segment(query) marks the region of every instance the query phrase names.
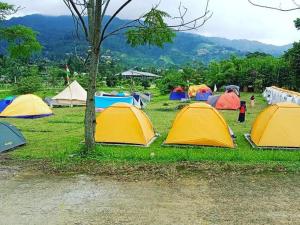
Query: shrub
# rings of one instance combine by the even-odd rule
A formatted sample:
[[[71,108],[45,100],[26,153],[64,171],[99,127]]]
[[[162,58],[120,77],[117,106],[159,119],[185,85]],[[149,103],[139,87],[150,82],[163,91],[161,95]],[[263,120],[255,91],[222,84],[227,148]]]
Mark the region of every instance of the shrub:
[[[42,81],[41,77],[37,76],[26,76],[28,77],[23,77],[16,85],[14,89],[14,93],[19,94],[27,94],[36,92],[41,90],[42,88]]]
[[[165,73],[161,79],[157,81],[157,85],[161,93],[165,94],[168,93],[174,88],[178,86],[182,86],[183,87],[187,86],[187,82],[183,74],[179,72],[175,71],[169,71]]]
[[[143,79],[141,82],[141,84],[144,88],[146,91],[151,85],[151,84],[149,80]]]

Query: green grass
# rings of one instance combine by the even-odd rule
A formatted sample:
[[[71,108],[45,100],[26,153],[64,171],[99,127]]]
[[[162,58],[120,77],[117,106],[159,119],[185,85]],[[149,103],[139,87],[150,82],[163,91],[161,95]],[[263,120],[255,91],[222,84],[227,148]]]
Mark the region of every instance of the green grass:
[[[167,96],[155,96],[152,101],[145,110],[151,119],[156,130],[160,135],[150,147],[114,146],[104,146],[98,145],[95,151],[87,159],[100,162],[127,163],[167,163],[187,161],[194,162],[204,161],[215,162],[225,162],[255,165],[253,164],[283,165],[293,168],[299,168],[300,164],[300,151],[268,150],[254,150],[245,139],[243,135],[250,132],[251,125],[258,113],[267,106],[260,94],[256,94],[256,106],[253,108],[248,107],[245,124],[237,123],[238,111],[220,111],[225,118],[237,137],[236,141],[237,147],[232,149],[205,147],[191,147],[187,148],[169,147],[161,146],[166,137],[178,110],[174,108],[182,103],[174,101],[169,101]],[[9,122],[17,126],[25,136],[27,141],[27,145],[9,153],[13,158],[20,159],[36,159],[51,160],[55,162],[70,162],[80,160],[76,155],[78,155],[82,146],[84,130],[83,131],[84,108],[80,107],[72,108],[54,108],[54,116],[34,120],[14,119],[0,119]],[[242,98],[248,102],[251,94],[249,93],[242,93]],[[155,154],[154,157],[150,157],[151,152]],[[169,103],[165,107],[164,103]],[[1,91],[0,95],[4,95]]]

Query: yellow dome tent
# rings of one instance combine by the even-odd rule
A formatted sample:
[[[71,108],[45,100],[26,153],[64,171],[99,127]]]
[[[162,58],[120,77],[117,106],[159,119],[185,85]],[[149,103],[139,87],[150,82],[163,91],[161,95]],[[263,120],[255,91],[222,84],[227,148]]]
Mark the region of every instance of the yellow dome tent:
[[[296,104],[290,103],[278,103],[268,107],[262,112],[258,116],[253,124],[250,136],[251,140],[249,140],[258,147],[270,147],[293,148],[300,148],[300,106]]]
[[[165,142],[165,144],[184,145],[191,145],[210,146],[223,147],[234,148],[234,143],[230,133],[229,128],[223,117],[220,115],[218,111],[211,106],[205,103],[195,103],[189,105],[184,108],[178,113],[171,129]]]
[[[202,89],[206,90],[210,90],[210,89],[207,85],[203,84],[199,85],[193,85],[189,87],[188,92],[189,97],[195,97],[198,91]]]
[[[141,110],[132,105],[125,103],[117,103],[104,110],[97,118],[96,130],[95,135],[95,141],[101,143],[129,144],[142,145],[148,146],[155,137],[155,133],[152,124],[150,120],[145,113]]]
[[[23,118],[38,118],[52,115],[53,114],[51,110],[43,100],[39,97],[35,95],[29,94],[25,94],[27,95],[22,95],[18,97],[8,106],[5,109],[0,115],[0,117],[4,117]]]

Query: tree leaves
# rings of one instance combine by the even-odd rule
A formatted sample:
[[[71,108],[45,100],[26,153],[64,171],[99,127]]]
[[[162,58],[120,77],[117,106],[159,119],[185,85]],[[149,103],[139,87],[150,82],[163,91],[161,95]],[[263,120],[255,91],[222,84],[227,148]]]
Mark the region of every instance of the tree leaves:
[[[141,45],[154,45],[162,48],[165,43],[172,43],[174,37],[176,36],[174,31],[166,24],[164,20],[170,16],[166,12],[153,8],[143,17],[144,21],[143,22],[139,21],[136,27],[129,29],[126,33],[127,41],[131,46],[135,47]]]
[[[37,34],[37,32],[35,32],[31,29],[27,27],[19,25],[15,26],[13,26],[5,28],[0,29],[0,34],[1,38],[8,42],[8,50],[10,57],[24,60],[29,59],[32,54],[36,52],[39,52],[42,48],[42,47],[36,38]]]

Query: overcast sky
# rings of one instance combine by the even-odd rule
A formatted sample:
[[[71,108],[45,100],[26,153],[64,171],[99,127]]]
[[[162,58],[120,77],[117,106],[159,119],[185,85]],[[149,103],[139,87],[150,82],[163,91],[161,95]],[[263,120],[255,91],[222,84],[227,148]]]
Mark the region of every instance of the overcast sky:
[[[279,45],[288,44],[299,40],[300,32],[295,29],[293,21],[297,16],[300,17],[300,10],[289,12],[282,12],[255,7],[249,4],[247,0],[211,0],[209,9],[213,12],[213,17],[208,21],[206,25],[195,32],[202,35],[211,36],[223,37],[231,39],[245,39],[261,41],[261,42]],[[62,0],[1,0],[5,2],[21,6],[24,8],[16,15],[21,16],[36,13],[50,15],[65,15],[69,13]],[[124,18],[135,18],[151,7],[158,0],[134,0],[119,17]],[[189,8],[188,18],[199,15],[203,12],[205,0],[181,0],[182,4]],[[177,15],[178,7],[180,0],[161,0],[161,9],[167,11],[172,15]],[[111,5],[108,14],[112,13],[117,6],[121,4],[125,0],[111,0]],[[252,0],[258,2],[266,2],[275,6],[279,6],[279,0]],[[281,8],[292,6],[287,4],[290,0],[282,0]]]

